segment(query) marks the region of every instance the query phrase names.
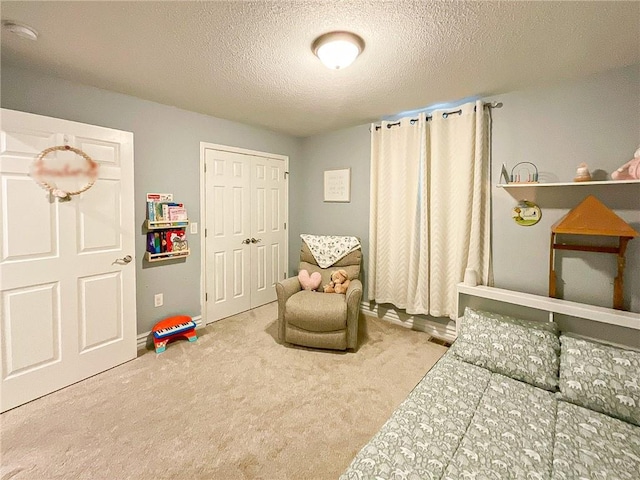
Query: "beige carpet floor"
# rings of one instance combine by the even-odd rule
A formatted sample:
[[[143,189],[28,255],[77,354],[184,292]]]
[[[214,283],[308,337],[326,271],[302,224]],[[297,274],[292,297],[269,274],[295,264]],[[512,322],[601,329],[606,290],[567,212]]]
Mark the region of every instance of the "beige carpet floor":
[[[141,352],[137,359],[1,415],[1,480],[93,479],[336,479],[360,450],[446,349],[424,334],[369,317],[361,324],[360,347],[356,353],[337,353],[286,346],[277,343],[276,302],[215,323],[200,331],[197,343],[173,342],[162,355],[151,351]]]

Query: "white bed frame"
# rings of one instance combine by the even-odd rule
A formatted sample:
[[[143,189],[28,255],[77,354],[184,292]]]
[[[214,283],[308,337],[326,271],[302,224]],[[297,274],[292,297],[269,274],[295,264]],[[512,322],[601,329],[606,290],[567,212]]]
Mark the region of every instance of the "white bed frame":
[[[477,309],[539,321],[555,321],[562,332],[570,332],[583,337],[640,350],[640,314],[552,298],[485,286],[470,286],[460,283],[457,288],[458,296],[456,331],[457,335],[466,306]]]

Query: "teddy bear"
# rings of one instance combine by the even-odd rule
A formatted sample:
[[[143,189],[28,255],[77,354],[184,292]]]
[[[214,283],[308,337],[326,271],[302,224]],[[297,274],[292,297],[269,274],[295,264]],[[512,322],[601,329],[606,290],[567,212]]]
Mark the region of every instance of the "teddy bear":
[[[332,281],[331,280],[328,284],[323,287],[324,294],[325,293],[335,293],[335,283]]]
[[[640,180],[640,148],[638,148],[634,154],[634,158],[619,168],[611,174],[612,180]]]
[[[331,280],[329,284],[325,285],[323,289],[325,293],[332,293],[345,294],[349,286],[350,282],[347,271],[342,269],[332,272],[331,276]]]

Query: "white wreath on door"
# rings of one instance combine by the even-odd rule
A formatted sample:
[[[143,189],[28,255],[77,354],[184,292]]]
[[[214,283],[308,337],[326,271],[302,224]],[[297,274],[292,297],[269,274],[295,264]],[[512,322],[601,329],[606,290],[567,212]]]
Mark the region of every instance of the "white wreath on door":
[[[99,164],[92,159],[91,157],[81,150],[67,145],[49,147],[42,151],[36,158],[31,168],[31,175],[37,183],[55,197],[66,200],[70,200],[71,196],[80,194],[86,191],[93,186],[98,177]],[[45,169],[44,160],[46,156],[55,151],[69,151],[74,153],[83,158],[89,166],[87,170],[83,172],[89,177],[89,181],[85,185],[78,189],[72,191],[68,191],[58,188],[56,184],[43,178],[43,174]]]

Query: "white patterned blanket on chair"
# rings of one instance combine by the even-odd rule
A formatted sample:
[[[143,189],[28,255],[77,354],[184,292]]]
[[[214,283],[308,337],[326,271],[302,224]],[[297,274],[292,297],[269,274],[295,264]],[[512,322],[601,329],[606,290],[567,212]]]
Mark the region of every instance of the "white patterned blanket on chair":
[[[302,240],[306,243],[319,266],[322,268],[328,268],[350,253],[361,247],[360,241],[355,236],[332,236],[320,235],[300,234]]]

